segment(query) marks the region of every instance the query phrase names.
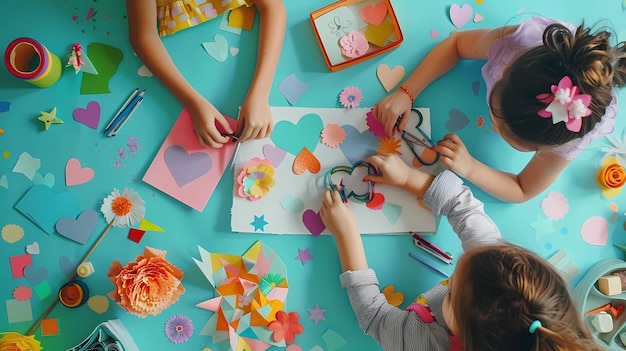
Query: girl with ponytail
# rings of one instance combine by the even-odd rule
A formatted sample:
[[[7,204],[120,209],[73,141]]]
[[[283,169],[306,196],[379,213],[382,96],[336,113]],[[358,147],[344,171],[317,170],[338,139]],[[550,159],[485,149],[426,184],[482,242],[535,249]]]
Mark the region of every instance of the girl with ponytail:
[[[563,169],[594,139],[613,132],[617,110],[617,96],[615,89],[626,85],[626,46],[624,42],[612,47],[609,41],[611,34],[606,31],[593,32],[582,24],[578,27],[543,17],[534,17],[518,25],[489,30],[476,30],[455,32],[436,46],[425,58],[399,89],[381,100],[374,108],[374,116],[385,125],[387,135],[393,134],[395,128],[402,130],[406,124],[413,100],[430,83],[451,69],[462,59],[483,59],[488,60],[481,71],[487,87],[487,99],[492,127],[506,142],[519,151],[534,152],[533,156],[521,172],[514,174],[492,169],[471,156],[461,139],[455,134],[448,134],[431,149],[440,153],[442,162],[453,171],[497,198],[510,202],[524,202],[539,194],[554,182]]]

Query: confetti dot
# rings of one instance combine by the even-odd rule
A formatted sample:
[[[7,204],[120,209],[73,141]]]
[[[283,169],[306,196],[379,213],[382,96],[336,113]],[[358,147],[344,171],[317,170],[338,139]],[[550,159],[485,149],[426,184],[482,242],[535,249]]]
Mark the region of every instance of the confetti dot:
[[[562,227],[560,230],[561,234],[566,235],[568,233],[568,229],[566,227]]]
[[[23,238],[24,234],[24,229],[18,225],[12,224],[8,224],[3,227],[2,228],[1,233],[2,239],[11,244],[16,242]]]
[[[1,136],[4,132],[4,131],[1,127],[0,129],[0,134]]]
[[[545,247],[547,250],[551,250],[553,245],[551,244],[553,243],[547,243],[546,242]]]
[[[29,300],[32,296],[33,295],[33,291],[27,286],[20,286],[16,288],[15,288],[13,292],[13,296],[16,300],[21,301],[25,301]]]
[[[2,154],[3,157],[8,159],[10,156],[10,152],[8,151],[4,151]]]
[[[90,297],[87,302],[87,306],[88,305],[90,309],[99,314],[101,314],[107,311],[109,307],[109,301],[106,296],[100,295],[96,295],[91,297]]]
[[[613,212],[617,212],[618,210],[618,205],[615,203],[611,203],[610,206],[610,210]]]

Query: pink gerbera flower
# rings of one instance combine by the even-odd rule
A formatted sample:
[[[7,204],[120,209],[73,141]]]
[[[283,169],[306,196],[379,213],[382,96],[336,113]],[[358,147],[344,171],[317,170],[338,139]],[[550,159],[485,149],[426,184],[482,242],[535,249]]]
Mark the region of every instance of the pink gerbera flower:
[[[362,91],[358,87],[350,86],[343,89],[339,96],[339,100],[344,108],[357,108],[362,100]]]

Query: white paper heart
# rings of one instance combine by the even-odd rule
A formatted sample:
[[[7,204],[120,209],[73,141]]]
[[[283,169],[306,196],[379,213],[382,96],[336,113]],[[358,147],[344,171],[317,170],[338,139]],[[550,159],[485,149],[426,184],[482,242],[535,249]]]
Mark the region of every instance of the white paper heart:
[[[40,253],[40,250],[38,242],[33,242],[33,243],[26,246],[26,251],[27,253],[32,255],[36,255]]]

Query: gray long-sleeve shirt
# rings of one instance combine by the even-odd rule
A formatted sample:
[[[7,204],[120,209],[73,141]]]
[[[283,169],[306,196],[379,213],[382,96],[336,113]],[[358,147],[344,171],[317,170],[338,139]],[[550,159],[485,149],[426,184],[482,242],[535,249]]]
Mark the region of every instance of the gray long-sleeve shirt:
[[[341,286],[347,290],[349,299],[358,321],[359,326],[369,335],[373,337],[385,350],[397,350],[436,351],[450,350],[449,331],[442,316],[442,304],[447,291],[447,286],[439,284],[423,294],[437,322],[425,324],[416,313],[400,309],[389,304],[379,289],[377,278],[372,268],[354,271],[346,271],[340,275]],[[500,242],[501,236],[495,224],[484,212],[483,203],[474,198],[469,188],[462,184],[462,180],[450,171],[444,171],[436,177],[424,195],[423,202],[437,215],[445,215],[453,229],[460,239],[464,250],[474,246],[485,245]]]

